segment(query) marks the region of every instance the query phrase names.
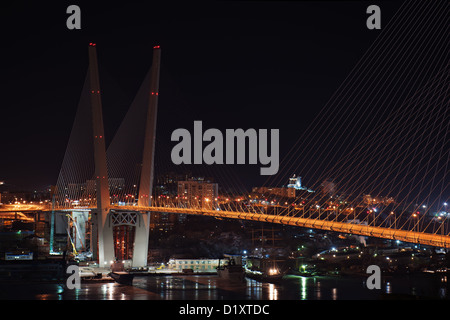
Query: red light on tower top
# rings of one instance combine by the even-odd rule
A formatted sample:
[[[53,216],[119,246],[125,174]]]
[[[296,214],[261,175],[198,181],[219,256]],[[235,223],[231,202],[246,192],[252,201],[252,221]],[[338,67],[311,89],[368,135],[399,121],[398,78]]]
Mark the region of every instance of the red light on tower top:
[[[90,44],[89,42],[89,46],[96,46],[96,44],[91,42]]]
[[[158,45],[153,47],[155,49],[160,49],[160,46]]]

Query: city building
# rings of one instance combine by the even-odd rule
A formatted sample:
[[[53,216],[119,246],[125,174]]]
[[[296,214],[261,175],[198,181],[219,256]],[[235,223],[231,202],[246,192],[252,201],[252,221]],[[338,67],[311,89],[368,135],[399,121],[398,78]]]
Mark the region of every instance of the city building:
[[[363,194],[363,202],[368,205],[372,205],[379,204],[388,205],[395,202],[393,197],[373,197],[369,194],[365,194],[364,196]]]
[[[294,174],[290,179],[289,177],[289,183],[287,186],[287,188],[292,188],[296,190],[305,190],[311,193],[314,192],[314,191],[304,186],[302,186],[301,177]]]
[[[179,214],[172,213],[158,212],[154,212],[150,213],[150,230],[151,232],[156,231],[167,232],[172,230],[177,223],[181,222],[182,219],[180,219]]]
[[[0,193],[0,202],[4,204],[13,204],[18,202],[23,203],[39,202],[43,201],[47,201],[51,200],[51,192],[46,189],[44,190],[36,191],[4,191]]]
[[[314,191],[309,189],[306,187],[302,186],[301,177],[294,174],[293,176],[289,178],[289,182],[286,187],[254,187],[251,192],[263,196],[273,196],[287,198],[295,198],[301,196],[302,199],[308,196],[307,193],[313,193]]]
[[[190,180],[184,181],[178,181],[178,199],[183,202],[185,202],[195,207],[196,206],[206,209],[214,209],[217,203],[218,193],[218,184],[211,182],[208,180],[204,180],[204,178],[191,178]]]
[[[190,173],[179,174],[172,172],[167,173],[156,175],[154,190],[154,196],[165,195],[176,196],[178,192],[178,181],[184,181],[189,180],[189,177],[193,175]]]
[[[295,198],[296,196],[296,189],[294,188],[286,188],[282,187],[278,188],[260,187],[255,187],[253,188],[252,189],[252,193],[255,193],[262,196],[275,196],[289,198]]]
[[[293,188],[297,190],[302,190],[301,179],[301,177],[294,174],[293,177],[289,178],[289,184],[286,186],[289,188]]]

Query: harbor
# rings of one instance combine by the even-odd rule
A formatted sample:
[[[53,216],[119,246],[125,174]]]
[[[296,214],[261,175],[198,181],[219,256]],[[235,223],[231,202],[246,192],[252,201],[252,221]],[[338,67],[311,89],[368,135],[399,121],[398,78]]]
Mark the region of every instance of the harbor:
[[[438,277],[428,274],[390,278],[383,279],[381,290],[368,290],[364,285],[364,279],[360,277],[326,276],[304,277],[291,275],[284,277],[280,283],[261,282],[247,277],[242,284],[231,283],[223,280],[217,275],[182,275],[178,274],[167,276],[135,276],[132,285],[125,285],[112,281],[105,282],[87,281],[82,281],[80,289],[68,290],[63,283],[23,283],[12,286],[6,286],[0,283],[0,300],[19,300],[178,300],[182,299],[189,300],[356,300],[379,300],[400,298],[415,301],[417,296],[427,299],[448,299],[448,293]]]

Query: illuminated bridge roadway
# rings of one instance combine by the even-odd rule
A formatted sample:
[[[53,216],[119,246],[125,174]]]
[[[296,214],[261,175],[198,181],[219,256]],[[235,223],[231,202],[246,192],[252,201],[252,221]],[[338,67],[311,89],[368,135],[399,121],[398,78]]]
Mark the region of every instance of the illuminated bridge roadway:
[[[349,233],[357,235],[395,240],[432,246],[450,248],[450,236],[436,233],[431,233],[376,226],[346,222],[333,221],[300,217],[287,215],[237,211],[184,208],[151,206],[147,207],[139,206],[113,206],[110,207],[112,215],[121,212],[157,212],[185,214],[205,216],[220,218],[236,219],[265,222],[324,230],[345,233]],[[0,218],[4,215],[16,211],[24,212],[51,211],[53,210],[47,206],[39,205],[5,205],[0,211]],[[87,207],[76,209],[59,209],[55,211],[66,211],[87,210],[96,209]]]

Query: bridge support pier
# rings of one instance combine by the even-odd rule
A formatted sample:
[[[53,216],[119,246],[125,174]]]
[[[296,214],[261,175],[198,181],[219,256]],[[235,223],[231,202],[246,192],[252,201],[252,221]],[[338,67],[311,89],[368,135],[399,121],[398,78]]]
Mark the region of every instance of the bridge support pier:
[[[136,222],[135,229],[135,234],[133,254],[132,263],[132,267],[143,267],[147,266],[148,246],[149,241],[150,213],[148,212],[142,212],[138,214],[138,218]]]
[[[98,230],[98,255],[99,267],[108,267],[112,264],[110,263],[115,261],[114,243],[113,234],[113,227],[111,219],[111,214],[107,212],[103,214],[97,214],[97,222],[100,227]],[[109,209],[104,209],[107,211]]]
[[[91,224],[90,245],[90,251],[92,252],[94,261],[98,261],[99,252],[98,251],[98,221],[97,214],[95,210],[91,210],[91,220],[90,218]]]

